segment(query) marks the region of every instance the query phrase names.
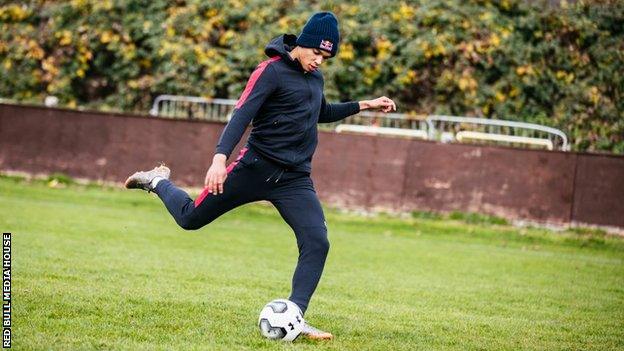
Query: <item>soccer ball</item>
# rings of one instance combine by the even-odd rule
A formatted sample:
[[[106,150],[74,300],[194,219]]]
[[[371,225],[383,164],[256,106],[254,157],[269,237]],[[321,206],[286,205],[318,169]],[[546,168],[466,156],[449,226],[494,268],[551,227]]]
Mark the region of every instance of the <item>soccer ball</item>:
[[[304,325],[304,321],[302,313],[299,307],[294,303],[286,299],[276,299],[265,305],[260,314],[258,324],[262,335],[269,339],[288,341],[294,341],[301,333]]]

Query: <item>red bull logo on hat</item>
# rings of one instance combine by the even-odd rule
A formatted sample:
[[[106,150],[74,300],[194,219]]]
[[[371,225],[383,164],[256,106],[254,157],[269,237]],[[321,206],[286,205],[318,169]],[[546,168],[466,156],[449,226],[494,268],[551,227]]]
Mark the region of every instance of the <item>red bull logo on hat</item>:
[[[333,45],[333,44],[331,41],[327,40],[322,40],[320,44],[320,48],[327,51],[332,51]]]

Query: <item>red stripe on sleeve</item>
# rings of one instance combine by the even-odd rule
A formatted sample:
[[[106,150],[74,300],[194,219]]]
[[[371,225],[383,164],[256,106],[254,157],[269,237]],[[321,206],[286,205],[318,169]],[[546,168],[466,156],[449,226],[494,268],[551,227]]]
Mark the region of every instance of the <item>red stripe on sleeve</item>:
[[[278,56],[275,56],[268,60],[266,60],[260,63],[249,79],[245,88],[242,94],[235,107],[237,109],[241,108],[247,99],[254,87],[256,82],[259,78],[269,63],[272,63],[282,58]]]

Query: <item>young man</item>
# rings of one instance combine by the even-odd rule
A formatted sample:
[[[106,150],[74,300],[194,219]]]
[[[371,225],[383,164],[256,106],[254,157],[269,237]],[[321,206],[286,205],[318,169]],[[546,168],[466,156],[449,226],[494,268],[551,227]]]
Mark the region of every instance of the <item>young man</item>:
[[[340,40],[337,20],[332,13],[322,12],[313,15],[307,22],[299,36],[285,34],[274,39],[265,47],[265,52],[270,58],[257,66],[236,105],[231,119],[225,128],[218,142],[212,164],[206,174],[204,191],[194,200],[168,180],[170,171],[165,165],[146,172],[138,172],[129,177],[124,185],[128,188],[137,188],[155,192],[179,225],[188,230],[199,229],[233,208],[252,201],[266,200],[272,203],[296,234],[299,256],[292,283],[291,301],[297,304],[304,314],[321,276],[329,247],[324,215],[310,176],[312,156],[317,145],[317,124],[337,121],[366,109],[379,109],[385,112],[396,110],[396,104],[386,96],[367,101],[330,104],[326,102],[323,92],[323,77],[318,68],[326,60],[336,55]],[[235,161],[226,168],[226,161],[251,121],[254,125],[246,144]],[[306,323],[303,334],[312,339],[331,339],[332,334],[315,328]]]

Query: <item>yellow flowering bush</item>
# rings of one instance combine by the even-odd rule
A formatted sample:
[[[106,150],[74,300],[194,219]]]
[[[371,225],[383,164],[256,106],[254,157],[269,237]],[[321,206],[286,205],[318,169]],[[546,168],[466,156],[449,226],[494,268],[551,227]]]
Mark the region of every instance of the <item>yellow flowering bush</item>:
[[[369,0],[337,1],[201,0],[34,0],[28,2],[7,0],[0,5],[0,97],[30,102],[41,102],[48,95],[57,95],[63,105],[110,110],[146,112],[157,94],[172,94],[232,98],[239,96],[251,72],[264,57],[263,47],[272,37],[287,32],[297,34],[309,16],[315,11],[330,10],[338,15],[343,39],[337,57],[324,64],[326,95],[332,100],[347,100],[386,95],[396,98],[401,112],[416,114],[441,113],[529,121],[561,128],[569,135],[575,150],[604,150],[624,154],[624,28],[624,2],[616,0],[583,0],[552,6],[522,0],[410,0],[387,2]]]

